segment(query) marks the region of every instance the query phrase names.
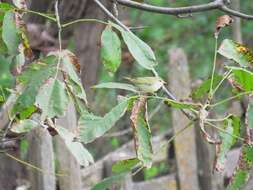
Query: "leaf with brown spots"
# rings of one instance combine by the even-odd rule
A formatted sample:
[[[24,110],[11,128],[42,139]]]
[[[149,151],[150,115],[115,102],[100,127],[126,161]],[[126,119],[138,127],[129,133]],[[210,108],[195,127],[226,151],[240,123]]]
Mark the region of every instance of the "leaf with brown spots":
[[[224,15],[224,16],[219,17],[216,22],[216,24],[215,37],[218,38],[218,36],[222,28],[223,28],[230,25],[233,21],[233,18],[228,15]]]
[[[225,39],[222,43],[218,51],[218,53],[225,57],[234,61],[243,67],[248,67],[253,65],[253,55],[250,50],[250,49],[241,44],[240,44],[228,39]]]
[[[148,123],[147,112],[147,100],[145,97],[141,97],[137,100],[136,100],[132,109],[131,118],[130,116],[131,121],[131,125],[134,132],[134,138],[135,146],[137,157],[142,163],[145,167],[150,168],[152,164],[152,154],[151,135],[151,131]]]

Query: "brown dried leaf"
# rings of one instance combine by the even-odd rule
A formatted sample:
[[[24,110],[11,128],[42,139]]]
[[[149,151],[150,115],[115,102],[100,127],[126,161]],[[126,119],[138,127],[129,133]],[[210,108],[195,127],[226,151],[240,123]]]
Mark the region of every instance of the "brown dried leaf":
[[[137,158],[142,162],[145,167],[150,168],[152,164],[152,154],[151,135],[151,131],[148,123],[147,114],[147,101],[146,97],[141,97],[137,100],[136,100],[132,109],[131,118],[130,116],[131,121],[131,125],[133,129],[134,133],[135,151],[136,149]]]
[[[223,15],[225,16],[222,16],[217,19],[216,24],[215,36],[217,39],[219,34],[221,30],[221,29],[227,26],[228,26],[234,21],[232,17],[228,15]]]

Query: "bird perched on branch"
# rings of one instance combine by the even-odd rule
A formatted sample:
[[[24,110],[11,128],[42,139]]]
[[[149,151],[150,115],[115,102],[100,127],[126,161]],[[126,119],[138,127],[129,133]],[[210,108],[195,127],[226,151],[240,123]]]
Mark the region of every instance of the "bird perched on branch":
[[[133,83],[141,92],[150,93],[154,93],[158,91],[165,83],[161,78],[157,77],[143,77],[133,78],[125,77],[125,79],[126,79]]]

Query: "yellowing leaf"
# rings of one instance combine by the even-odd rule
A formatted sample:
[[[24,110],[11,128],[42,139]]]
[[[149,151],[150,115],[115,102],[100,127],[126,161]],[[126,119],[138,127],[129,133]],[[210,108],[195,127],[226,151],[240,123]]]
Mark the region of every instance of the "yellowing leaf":
[[[240,44],[228,39],[225,39],[222,43],[218,51],[218,53],[225,57],[229,59],[231,59],[236,62],[241,66],[243,67],[247,67],[252,66],[253,62],[253,55],[249,49],[241,44]]]

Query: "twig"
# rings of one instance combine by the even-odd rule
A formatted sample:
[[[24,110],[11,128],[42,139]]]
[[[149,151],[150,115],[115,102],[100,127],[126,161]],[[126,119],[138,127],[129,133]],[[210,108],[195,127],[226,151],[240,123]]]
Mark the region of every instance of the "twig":
[[[212,2],[204,4],[190,6],[184,7],[175,7],[177,8],[165,7],[155,6],[144,3],[140,3],[135,1],[129,0],[117,0],[118,3],[125,6],[138,9],[143,11],[147,11],[149,12],[163,14],[179,16],[178,15],[186,14],[190,14],[194,13],[203,12],[214,10],[219,10],[233,16],[242,18],[243,19],[253,20],[253,15],[248,15],[235,10],[229,9],[226,5],[226,1],[224,0],[215,0]]]
[[[206,106],[212,108],[223,104],[230,101],[245,95],[248,95],[253,93],[253,91],[246,91],[248,92],[244,92],[228,98],[223,100],[221,100],[221,101],[211,105],[208,105]]]

